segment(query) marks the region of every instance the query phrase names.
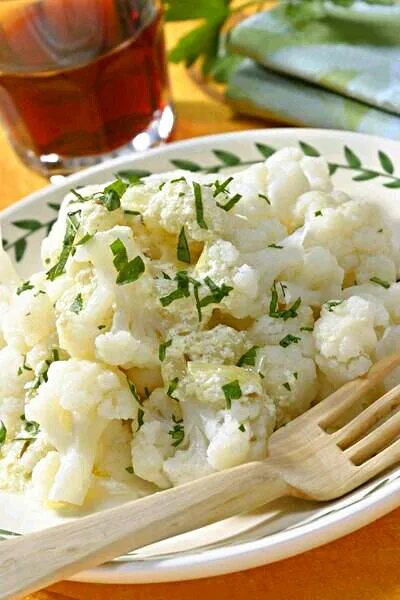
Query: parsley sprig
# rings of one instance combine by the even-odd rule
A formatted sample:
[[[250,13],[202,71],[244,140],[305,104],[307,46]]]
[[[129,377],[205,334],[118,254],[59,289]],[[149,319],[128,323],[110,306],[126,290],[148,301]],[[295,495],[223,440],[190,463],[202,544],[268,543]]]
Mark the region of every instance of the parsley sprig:
[[[142,258],[138,255],[133,259],[129,261],[126,247],[118,237],[110,246],[113,256],[114,256],[113,263],[118,273],[116,281],[117,285],[123,285],[135,282],[145,271],[145,265]]]
[[[281,309],[279,308],[278,299],[278,294],[276,288],[276,282],[274,282],[271,291],[271,298],[269,310],[269,316],[276,318],[281,318],[285,321],[290,318],[294,318],[298,316],[297,310],[300,306],[302,301],[301,297],[298,297],[291,307]]]

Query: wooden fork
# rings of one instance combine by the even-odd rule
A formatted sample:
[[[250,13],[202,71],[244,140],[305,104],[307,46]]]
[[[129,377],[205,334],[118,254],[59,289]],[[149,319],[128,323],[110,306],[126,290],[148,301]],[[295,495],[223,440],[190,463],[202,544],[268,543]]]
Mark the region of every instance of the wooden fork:
[[[315,500],[328,500],[339,497],[357,487],[400,460],[400,413],[395,413],[370,432],[371,427],[400,405],[400,385],[391,390],[334,433],[328,434],[325,429],[380,381],[394,368],[400,365],[400,353],[382,360],[374,365],[367,376],[351,381],[307,412],[273,434],[269,442],[269,456],[266,460],[245,464],[111,509],[42,531],[0,543],[0,599],[14,599],[76,573],[148,544],[257,508],[279,497],[289,495]]]

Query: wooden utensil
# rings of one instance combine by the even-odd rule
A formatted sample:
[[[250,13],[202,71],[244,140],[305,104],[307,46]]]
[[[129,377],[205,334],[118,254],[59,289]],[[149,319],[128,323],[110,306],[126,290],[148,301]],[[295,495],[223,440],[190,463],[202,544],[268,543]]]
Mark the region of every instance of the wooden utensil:
[[[371,431],[374,425],[400,405],[400,384],[385,394],[334,433],[327,433],[326,429],[347,411],[353,404],[374,387],[394,368],[400,365],[400,354],[395,354],[380,361],[373,366],[368,375],[349,382],[326,399],[272,435],[269,441],[269,456],[266,460],[249,463],[89,516],[35,533],[0,543],[0,600],[14,599],[137,548],[259,507],[277,498],[288,495],[315,500],[328,500],[339,497],[364,483],[400,460],[400,411],[396,412]]]

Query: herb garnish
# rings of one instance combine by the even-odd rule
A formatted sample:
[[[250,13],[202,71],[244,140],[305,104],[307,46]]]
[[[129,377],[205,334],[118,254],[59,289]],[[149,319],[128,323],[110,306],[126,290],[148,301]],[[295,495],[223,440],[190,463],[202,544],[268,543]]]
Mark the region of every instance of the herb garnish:
[[[160,344],[159,347],[159,359],[162,363],[164,360],[166,355],[166,351],[168,347],[170,347],[172,343],[172,339],[170,340],[169,340]]]
[[[378,277],[373,277],[369,279],[371,280],[370,281],[379,285],[385,289],[389,289],[390,287],[390,283]]]
[[[81,194],[74,189],[71,189],[70,192],[81,202],[85,202],[89,199],[84,197]]]
[[[281,318],[285,321],[290,318],[294,318],[298,316],[297,310],[302,302],[301,297],[297,298],[291,307],[284,309],[278,309],[278,294],[276,290],[276,282],[274,282],[271,292],[271,298],[269,310],[269,316],[276,318]]]
[[[179,234],[177,248],[177,259],[182,262],[189,264],[191,263],[191,259],[190,250],[185,233],[184,226],[183,225]]]
[[[98,327],[98,331],[99,329],[100,331],[106,328],[106,325],[102,324],[104,325],[99,325]]]
[[[176,447],[181,444],[184,439],[184,430],[183,419],[179,419],[179,421],[173,414],[172,419],[174,423],[173,429],[168,432],[171,437],[173,441],[172,446]]]
[[[25,431],[32,434],[32,436],[37,436],[40,430],[40,424],[34,421],[27,421],[25,416],[24,414],[20,416],[20,420],[23,422]]]
[[[44,361],[44,364],[39,374],[34,379],[30,388],[31,393],[39,388],[42,383],[47,383],[48,379],[48,371],[51,364],[60,360],[59,353],[57,349],[53,349],[52,354],[52,359],[48,359]]]
[[[289,391],[291,391],[291,387],[289,383],[288,382],[284,382],[286,383],[283,383],[283,387],[284,387]]]
[[[231,401],[235,399],[239,399],[242,397],[242,393],[238,379],[231,382],[222,386],[222,389],[224,393],[226,401],[226,405],[229,410],[231,407]]]
[[[330,301],[325,303],[326,309],[327,307],[328,312],[333,312],[333,308],[343,303],[343,300],[339,300],[341,301]]]
[[[317,217],[322,216],[322,212],[321,210],[317,210],[316,212],[315,210],[314,216]]]
[[[244,424],[241,424],[238,428],[241,432],[245,432],[246,430]]]
[[[75,246],[78,246],[83,245],[90,241],[94,236],[94,234],[92,234],[86,233],[79,241],[75,243]]]
[[[259,347],[257,346],[253,346],[253,347],[249,349],[246,353],[241,356],[236,364],[236,366],[241,367],[245,365],[251,366],[255,366],[257,351]]]
[[[273,244],[268,245],[269,248],[279,249],[283,249],[284,247],[285,246],[278,245],[273,243]]]
[[[73,213],[68,213],[66,219],[66,229],[63,242],[63,248],[58,259],[58,261],[47,273],[47,279],[54,281],[58,277],[64,273],[66,263],[73,249],[74,242],[79,226],[79,217],[80,211]]]
[[[32,289],[35,287],[29,282],[31,281],[25,281],[21,286],[17,288],[16,293],[18,296],[22,294],[24,292]]]
[[[136,431],[136,432],[140,430],[144,423],[144,410],[141,408],[139,408],[137,417],[138,425]]]
[[[6,439],[7,433],[7,431],[6,426],[5,426],[3,421],[1,419],[0,424],[0,448],[3,444],[4,445]]]
[[[134,471],[132,466],[127,467],[125,468],[126,472],[130,474],[134,474]]]
[[[269,199],[266,195],[259,193],[258,196],[261,200],[262,199],[266,201],[268,205],[271,205],[271,203]]]
[[[279,343],[280,346],[284,348],[288,347],[289,345],[293,343],[297,344],[301,339],[300,337],[295,336],[291,334],[287,334]]]
[[[240,200],[243,196],[240,194],[235,194],[226,204],[222,204],[217,202],[217,205],[222,209],[227,212],[231,210]]]
[[[301,327],[300,330],[301,331],[313,332],[314,328],[312,327],[308,327],[304,326],[306,327]]]
[[[106,207],[109,212],[111,212],[121,207],[121,198],[129,186],[126,182],[119,178],[103,189],[103,193],[97,198],[97,202],[102,204]]]
[[[110,246],[112,252],[114,257],[113,263],[118,273],[116,281],[117,285],[123,285],[135,282],[145,271],[145,265],[142,258],[138,255],[133,259],[129,261],[127,251],[122,241],[118,237]]]
[[[183,176],[180,177],[175,179],[170,180],[171,185],[173,183],[183,182],[186,183],[186,178]]]
[[[179,399],[173,396],[173,394],[177,388],[179,383],[179,378],[177,377],[175,377],[169,384],[167,391],[167,396],[179,402]]]
[[[200,228],[205,229],[209,229],[204,219],[204,213],[202,197],[202,190],[200,184],[196,182],[193,182],[193,186],[195,202],[196,218],[198,224]]]
[[[176,300],[186,297],[190,297],[189,284],[189,279],[188,275],[186,271],[178,271],[174,279],[177,283],[177,288],[172,292],[166,296],[160,298],[160,302],[164,308],[169,305]]]
[[[79,314],[83,308],[83,300],[82,295],[83,294],[79,293],[78,294],[71,305],[69,309],[72,313]]]
[[[214,187],[215,185],[215,190],[213,196],[214,198],[221,193],[226,191],[227,186],[233,181],[233,177],[229,177],[229,178],[225,180],[221,185],[218,180],[213,183]]]
[[[294,372],[293,375],[296,381],[297,379],[298,381],[298,372]]]

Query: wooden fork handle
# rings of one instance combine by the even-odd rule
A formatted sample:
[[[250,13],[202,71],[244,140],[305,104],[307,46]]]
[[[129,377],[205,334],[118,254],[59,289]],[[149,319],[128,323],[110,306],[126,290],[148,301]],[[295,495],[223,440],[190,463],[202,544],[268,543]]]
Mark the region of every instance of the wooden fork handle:
[[[97,565],[137,548],[259,507],[281,496],[290,495],[292,489],[281,480],[270,460],[266,460],[247,464],[214,474],[190,483],[174,488],[42,531],[0,543],[0,600],[15,599],[83,570]]]

